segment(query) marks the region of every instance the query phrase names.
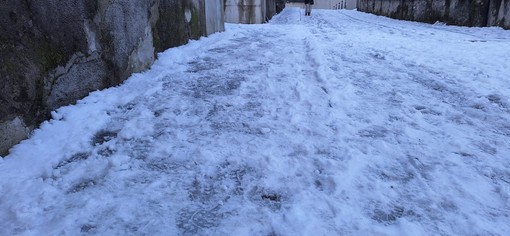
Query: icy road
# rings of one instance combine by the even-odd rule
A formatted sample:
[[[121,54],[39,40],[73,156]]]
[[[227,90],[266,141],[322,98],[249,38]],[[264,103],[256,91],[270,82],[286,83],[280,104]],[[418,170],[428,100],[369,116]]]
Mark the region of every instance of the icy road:
[[[133,76],[121,86],[93,93],[75,105],[61,108],[28,139],[11,150],[11,154],[0,161],[0,235],[509,235],[510,229],[510,32],[497,28],[469,28],[399,21],[352,11],[313,11],[311,17],[305,17],[302,10],[291,7],[265,25],[227,25],[226,31],[162,53],[151,70]]]

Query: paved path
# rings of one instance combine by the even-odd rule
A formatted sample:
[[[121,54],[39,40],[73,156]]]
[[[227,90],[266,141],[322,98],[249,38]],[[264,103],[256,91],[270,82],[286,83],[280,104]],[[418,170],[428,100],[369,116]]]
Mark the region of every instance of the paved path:
[[[298,8],[288,8],[267,25],[227,25],[227,31],[163,53],[150,71],[134,76],[122,86],[94,93],[76,105],[63,108],[54,113],[54,120],[44,124],[31,138],[12,150],[12,154],[0,162],[0,235],[201,235],[503,235],[510,230],[510,82],[510,33],[496,28],[481,29],[403,22],[351,11],[314,11],[312,17],[305,17]]]

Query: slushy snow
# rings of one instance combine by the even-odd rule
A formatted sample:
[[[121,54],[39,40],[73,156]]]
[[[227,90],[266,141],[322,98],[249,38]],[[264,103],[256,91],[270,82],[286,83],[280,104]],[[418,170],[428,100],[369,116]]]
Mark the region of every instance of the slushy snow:
[[[150,70],[134,75],[121,86],[92,93],[75,105],[60,108],[29,139],[14,147],[10,155],[0,160],[0,235],[509,235],[510,224],[510,32],[497,28],[470,28],[400,21],[353,11],[314,10],[311,17],[305,17],[302,9],[288,8],[265,25],[226,25],[226,31],[162,53]]]

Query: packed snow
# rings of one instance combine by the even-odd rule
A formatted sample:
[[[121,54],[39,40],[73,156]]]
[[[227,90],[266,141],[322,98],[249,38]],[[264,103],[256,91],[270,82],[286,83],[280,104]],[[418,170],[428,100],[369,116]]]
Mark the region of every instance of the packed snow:
[[[121,86],[92,93],[75,105],[60,108],[29,139],[14,147],[10,155],[0,160],[0,235],[509,235],[510,229],[510,32],[497,28],[471,28],[400,21],[353,11],[314,10],[311,17],[305,17],[302,8],[288,8],[265,25],[227,25],[226,31],[162,53],[150,70],[134,75]]]

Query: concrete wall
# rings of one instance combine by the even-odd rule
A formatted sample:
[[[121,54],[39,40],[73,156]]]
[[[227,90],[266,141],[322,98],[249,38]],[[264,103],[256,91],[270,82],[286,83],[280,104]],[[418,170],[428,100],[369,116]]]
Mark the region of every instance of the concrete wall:
[[[351,9],[356,9],[357,1],[358,0],[315,0],[314,3],[313,8],[316,9],[348,9],[353,10]],[[292,7],[303,7],[304,5],[304,0],[289,0],[287,4],[287,6]]]
[[[189,39],[195,39],[223,29],[223,0],[33,0],[2,0],[0,7],[0,72],[0,155],[6,154],[7,149],[28,136],[30,132],[49,116],[50,111],[64,105],[68,105],[86,96],[92,91],[119,84],[133,73],[147,69],[154,61],[156,53],[171,47],[187,43]]]
[[[225,22],[231,23],[254,24],[260,24],[266,22],[272,18],[276,14],[282,10],[285,5],[283,0],[224,0],[225,8]]]
[[[392,17],[392,18],[425,22],[432,23],[439,21],[449,24],[468,26],[499,26],[510,30],[510,0],[405,0],[358,0],[358,10],[370,13]]]
[[[266,0],[225,0],[225,22],[230,23],[255,24],[259,24],[265,22]]]
[[[357,1],[355,0],[315,0],[314,8],[321,9],[355,9]]]
[[[206,28],[206,35],[210,35],[216,32],[224,31],[225,30],[224,21],[225,16],[224,11],[224,5],[223,0],[205,0]]]

